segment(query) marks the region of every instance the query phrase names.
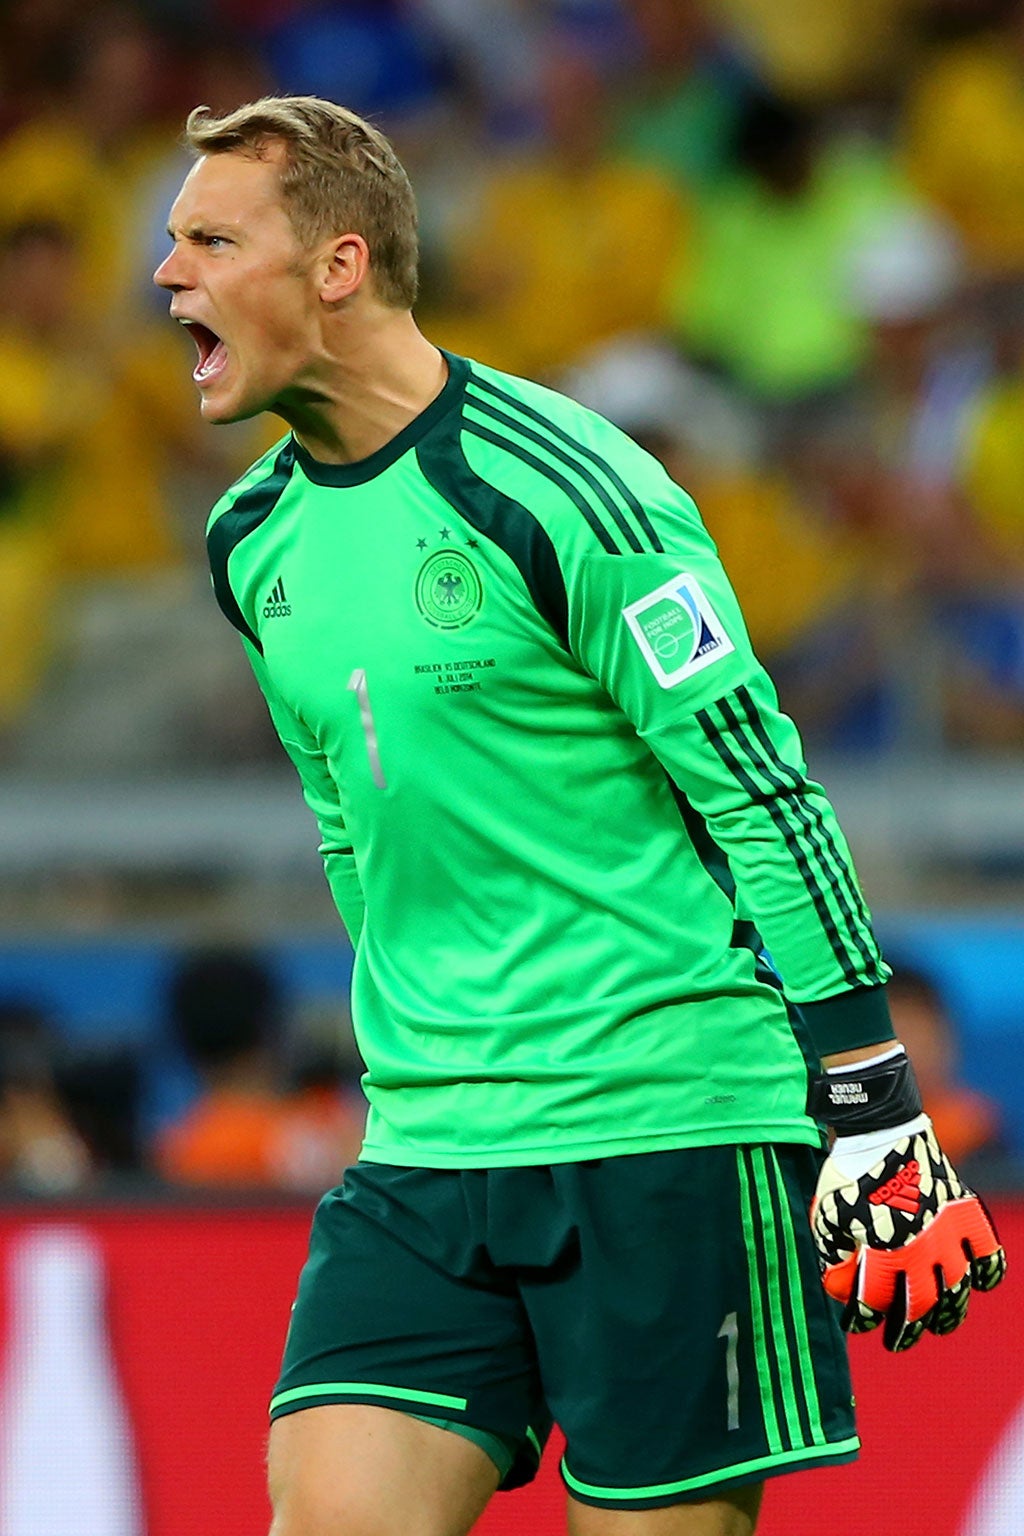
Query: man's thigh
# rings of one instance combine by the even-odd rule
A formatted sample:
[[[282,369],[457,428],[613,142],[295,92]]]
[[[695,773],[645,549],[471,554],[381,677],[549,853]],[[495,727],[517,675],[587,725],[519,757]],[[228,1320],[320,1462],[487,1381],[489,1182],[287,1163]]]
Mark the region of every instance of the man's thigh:
[[[822,1288],[806,1215],[819,1159],[808,1147],[722,1146],[614,1158],[552,1170],[579,1239],[579,1262],[555,1284],[524,1285],[523,1296],[535,1334],[548,1403],[567,1440],[562,1470],[569,1492],[580,1504],[621,1512],[659,1510],[700,1500],[721,1502],[724,1493],[800,1467],[850,1460],[857,1451],[846,1353],[834,1306]],[[683,1513],[665,1528],[687,1530]]]
[[[722,1493],[719,1497],[696,1503],[639,1511],[614,1510],[584,1505],[569,1498],[568,1536],[753,1536],[763,1495],[763,1484],[755,1484]]]
[[[498,1471],[492,1459],[475,1443],[394,1410],[355,1404],[329,1404],[291,1414],[272,1424],[268,1458],[269,1481],[274,1517],[271,1536],[467,1536],[498,1484]]]

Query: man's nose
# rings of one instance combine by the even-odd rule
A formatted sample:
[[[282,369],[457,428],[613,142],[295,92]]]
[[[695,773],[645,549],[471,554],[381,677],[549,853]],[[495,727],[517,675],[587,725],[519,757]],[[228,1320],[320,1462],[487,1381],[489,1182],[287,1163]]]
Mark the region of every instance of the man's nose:
[[[177,292],[190,286],[184,267],[181,260],[179,249],[176,245],[169,253],[153,274],[153,282],[162,288]]]

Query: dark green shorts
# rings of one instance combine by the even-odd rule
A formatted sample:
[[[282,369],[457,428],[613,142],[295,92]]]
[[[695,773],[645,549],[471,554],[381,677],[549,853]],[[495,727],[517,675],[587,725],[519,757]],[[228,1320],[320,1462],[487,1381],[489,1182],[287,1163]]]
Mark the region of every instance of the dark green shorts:
[[[548,1167],[447,1171],[358,1163],[318,1207],[271,1413],[274,1417],[325,1402],[360,1402],[387,1406],[456,1428],[488,1448],[509,1488],[532,1478],[553,1418],[567,1437],[562,1475],[575,1498],[618,1509],[654,1507],[712,1496],[716,1488],[798,1468],[851,1460],[858,1450],[846,1353],[835,1306],[823,1292],[806,1217],[820,1155],[802,1146],[729,1146],[648,1153]]]

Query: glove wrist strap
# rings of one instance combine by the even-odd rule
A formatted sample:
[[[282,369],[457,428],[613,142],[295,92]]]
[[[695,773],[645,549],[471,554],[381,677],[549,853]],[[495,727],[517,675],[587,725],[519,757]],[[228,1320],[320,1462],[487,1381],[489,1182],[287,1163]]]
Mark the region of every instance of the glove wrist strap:
[[[845,1178],[855,1182],[872,1169],[900,1142],[909,1137],[924,1133],[931,1129],[931,1121],[925,1113],[897,1127],[874,1132],[851,1135],[837,1135],[829,1152],[830,1161]]]
[[[865,1065],[857,1064],[823,1073],[811,1082],[806,1109],[812,1117],[829,1125],[842,1137],[882,1131],[901,1126],[922,1114],[923,1105],[911,1064],[905,1052],[901,1048],[898,1053],[878,1062]]]

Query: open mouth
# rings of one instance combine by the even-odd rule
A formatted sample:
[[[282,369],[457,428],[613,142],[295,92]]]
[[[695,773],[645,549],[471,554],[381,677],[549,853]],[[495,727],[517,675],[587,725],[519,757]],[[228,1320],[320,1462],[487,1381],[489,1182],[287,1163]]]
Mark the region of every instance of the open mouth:
[[[198,353],[198,361],[192,375],[195,382],[199,385],[207,383],[220,374],[226,364],[228,355],[226,345],[219,336],[204,324],[191,320],[183,320],[184,324],[196,345]]]

